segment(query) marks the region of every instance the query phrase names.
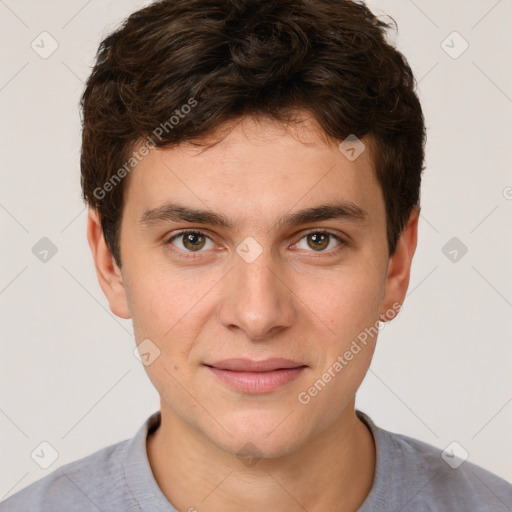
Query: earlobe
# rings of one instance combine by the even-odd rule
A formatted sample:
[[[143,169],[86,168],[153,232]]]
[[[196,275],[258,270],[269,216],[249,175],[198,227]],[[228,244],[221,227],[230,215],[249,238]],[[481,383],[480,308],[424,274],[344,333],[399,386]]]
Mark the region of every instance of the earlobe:
[[[384,300],[380,314],[380,318],[383,322],[388,321],[395,317],[404,301],[409,284],[412,260],[417,246],[417,234],[419,214],[419,208],[415,207],[410,214],[409,219],[398,240],[395,252],[391,257],[389,261]]]
[[[101,224],[97,211],[90,208],[88,213],[87,230],[87,238],[92,254],[99,283],[101,288],[108,300],[111,311],[118,317],[127,319],[131,318],[126,295],[126,291],[121,271],[117,265],[113,256],[107,246],[105,241]]]

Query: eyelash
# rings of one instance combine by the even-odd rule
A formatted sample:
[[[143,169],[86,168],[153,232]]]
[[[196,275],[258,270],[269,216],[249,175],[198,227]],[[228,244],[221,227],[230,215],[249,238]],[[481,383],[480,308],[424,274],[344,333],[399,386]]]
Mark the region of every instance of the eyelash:
[[[326,252],[333,256],[338,254],[348,243],[338,235],[326,230],[313,230],[303,234],[301,238],[295,243],[299,243],[304,238],[312,234],[325,234],[329,235],[339,242],[339,246],[329,251],[320,251],[320,254]],[[181,236],[192,233],[201,235],[213,241],[207,232],[195,229],[189,229],[183,230],[175,234],[164,243],[173,246],[172,242]],[[175,250],[185,254],[184,258],[194,258],[201,257],[201,251],[194,252],[190,251],[184,251],[175,247]],[[309,252],[316,252],[314,251],[306,251]]]

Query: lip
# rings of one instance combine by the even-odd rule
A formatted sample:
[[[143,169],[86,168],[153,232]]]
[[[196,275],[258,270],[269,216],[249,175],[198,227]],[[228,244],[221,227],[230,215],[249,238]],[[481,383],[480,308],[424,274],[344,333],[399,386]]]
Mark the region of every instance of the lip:
[[[274,358],[260,361],[256,361],[248,359],[239,358],[219,361],[212,364],[205,364],[205,367],[230,388],[246,393],[268,393],[276,390],[296,379],[308,366],[295,361],[283,358]]]
[[[271,358],[264,360],[258,361],[245,358],[233,358],[214,362],[216,363],[207,363],[206,366],[213,367],[218,369],[242,372],[267,372],[275,370],[295,368],[305,366],[303,363],[284,358]]]

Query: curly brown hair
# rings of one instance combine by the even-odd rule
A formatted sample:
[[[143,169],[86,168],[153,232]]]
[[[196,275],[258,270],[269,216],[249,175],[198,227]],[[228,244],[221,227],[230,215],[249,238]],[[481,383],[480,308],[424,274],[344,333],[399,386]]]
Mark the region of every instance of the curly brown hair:
[[[81,181],[84,201],[98,212],[107,246],[121,269],[119,234],[127,176],[139,157],[133,150],[143,140],[146,147],[166,147],[214,134],[224,122],[248,115],[263,115],[287,124],[294,120],[294,113],[305,111],[313,116],[328,136],[341,140],[351,135],[370,138],[374,164],[385,202],[389,256],[394,253],[397,241],[414,206],[418,206],[426,136],[422,110],[416,93],[414,76],[405,58],[386,38],[391,22],[375,16],[363,2],[345,0],[161,0],[131,14],[118,29],[100,43],[94,66],[81,99],[82,118]]]

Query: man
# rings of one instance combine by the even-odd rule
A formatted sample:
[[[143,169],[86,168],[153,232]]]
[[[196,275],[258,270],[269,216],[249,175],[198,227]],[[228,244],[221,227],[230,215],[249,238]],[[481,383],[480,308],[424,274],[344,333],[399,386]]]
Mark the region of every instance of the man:
[[[371,363],[380,325],[397,315],[406,295],[416,244],[425,138],[424,122],[410,67],[403,56],[385,41],[386,26],[363,4],[337,0],[284,0],[278,3],[251,0],[176,0],[154,3],[133,14],[122,27],[103,41],[83,96],[82,188],[89,210],[87,234],[100,284],[115,315],[132,319],[141,359],[161,399],[161,410],[153,414],[134,437],[62,467],[0,504],[0,511],[258,511],[511,510],[512,485],[467,461],[455,469],[442,460],[440,450],[416,440],[381,430],[365,413],[355,410],[355,395]]]

